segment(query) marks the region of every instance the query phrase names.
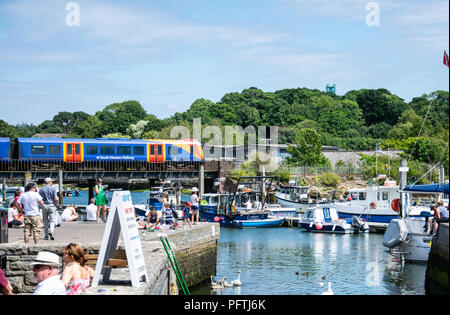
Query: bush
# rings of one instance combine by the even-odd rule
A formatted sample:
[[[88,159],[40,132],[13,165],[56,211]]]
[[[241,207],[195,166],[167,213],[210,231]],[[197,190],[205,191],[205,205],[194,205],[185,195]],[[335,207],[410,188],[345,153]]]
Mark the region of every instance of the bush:
[[[337,187],[340,183],[340,176],[335,173],[330,172],[326,172],[319,176],[319,183],[321,186],[332,187]]]

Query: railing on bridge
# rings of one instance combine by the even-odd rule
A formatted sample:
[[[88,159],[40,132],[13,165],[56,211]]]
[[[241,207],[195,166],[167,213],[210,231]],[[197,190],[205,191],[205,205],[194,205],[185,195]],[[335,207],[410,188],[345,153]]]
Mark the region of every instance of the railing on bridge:
[[[64,172],[120,172],[198,172],[203,162],[189,161],[178,162],[172,161],[161,163],[153,163],[138,161],[87,161],[79,163],[68,163],[60,161],[31,161],[14,160],[10,161],[4,161],[0,162],[0,172],[6,173],[21,172],[48,172],[61,170]]]

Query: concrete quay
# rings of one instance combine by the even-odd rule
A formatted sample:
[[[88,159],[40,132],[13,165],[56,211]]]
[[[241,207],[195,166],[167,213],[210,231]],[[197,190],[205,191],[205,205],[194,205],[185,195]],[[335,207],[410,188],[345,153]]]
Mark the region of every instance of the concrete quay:
[[[44,240],[44,232],[42,227],[37,246],[30,237],[30,243],[25,244],[23,240],[23,229],[8,229],[8,243],[0,243],[0,252],[6,253],[6,265],[4,269],[6,276],[11,283],[15,294],[33,294],[36,285],[30,265],[31,261],[35,258],[38,252],[44,250],[54,252],[62,257],[62,249],[70,243],[79,243],[90,254],[95,255],[99,253],[106,224],[93,222],[75,221],[77,222],[63,222],[63,226],[55,228],[55,240]],[[141,282],[138,288],[132,287],[128,268],[112,268],[110,280],[107,284],[100,281],[98,288],[89,287],[84,294],[91,295],[169,295],[178,294],[177,280],[160,239],[160,232],[149,232],[140,230],[140,236],[148,277],[147,282]],[[206,223],[202,222],[191,227],[187,225],[173,230],[164,231],[168,238],[189,288],[210,279],[210,276],[216,273],[217,253],[217,241],[220,236],[220,225],[216,223]],[[120,236],[117,249],[124,249],[122,238]]]

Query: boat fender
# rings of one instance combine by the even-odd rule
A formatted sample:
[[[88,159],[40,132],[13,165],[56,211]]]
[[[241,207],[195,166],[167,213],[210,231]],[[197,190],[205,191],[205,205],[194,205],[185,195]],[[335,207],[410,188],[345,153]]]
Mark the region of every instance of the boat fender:
[[[377,207],[375,202],[371,202],[370,204],[370,208],[372,209],[376,209]]]
[[[399,212],[400,208],[400,200],[401,199],[397,198],[393,200],[392,199],[391,207],[395,212]]]

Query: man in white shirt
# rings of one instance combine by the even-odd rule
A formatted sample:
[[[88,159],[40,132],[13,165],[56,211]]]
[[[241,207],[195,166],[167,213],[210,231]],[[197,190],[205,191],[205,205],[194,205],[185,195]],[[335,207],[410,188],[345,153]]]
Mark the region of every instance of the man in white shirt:
[[[34,244],[37,244],[40,232],[41,217],[40,216],[39,206],[44,204],[42,196],[37,192],[38,189],[36,183],[29,183],[26,187],[26,192],[21,195],[17,201],[18,203],[22,204],[24,211],[24,239],[25,243],[29,243],[29,236],[31,231],[33,231]]]
[[[86,218],[87,221],[96,221],[97,219],[97,207],[95,204],[95,199],[93,198],[91,198],[89,204],[86,208],[87,217]]]
[[[38,253],[38,254],[35,260],[31,264],[34,273],[34,277],[38,284],[33,294],[36,295],[67,295],[66,289],[60,277],[60,273],[59,269],[61,265],[59,261],[60,260],[59,256],[50,252],[42,251]]]

